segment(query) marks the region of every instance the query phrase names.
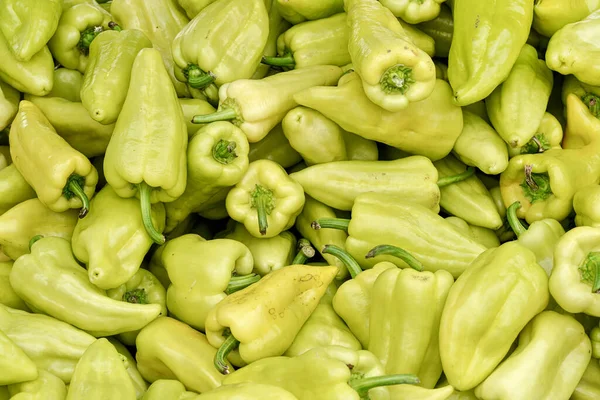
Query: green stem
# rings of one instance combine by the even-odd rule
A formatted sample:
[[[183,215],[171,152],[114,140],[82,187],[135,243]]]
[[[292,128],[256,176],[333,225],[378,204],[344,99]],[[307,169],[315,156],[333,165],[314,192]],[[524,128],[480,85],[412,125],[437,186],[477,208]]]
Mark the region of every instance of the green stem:
[[[361,399],[368,399],[368,390],[378,387],[405,384],[419,384],[420,382],[419,378],[415,375],[411,374],[397,374],[395,375],[388,375],[378,376],[356,379],[351,379],[347,384],[356,391]]]
[[[79,214],[79,218],[84,218],[88,214],[89,208],[89,200],[82,187],[84,187],[85,183],[85,178],[77,174],[73,174],[68,178],[67,183],[63,189],[63,196],[68,200],[76,196],[80,199],[82,203],[82,207]]]
[[[234,109],[230,108],[211,113],[212,114],[198,115],[194,116],[191,123],[198,124],[206,124],[211,122],[222,121],[227,121],[236,119],[238,117],[237,113]]]
[[[350,224],[350,219],[332,218],[319,218],[311,223],[311,227],[316,230],[323,229],[335,229],[342,230],[348,232],[349,222]]]
[[[525,227],[521,222],[517,216],[517,210],[522,207],[520,201],[516,201],[510,205],[507,209],[506,214],[508,222],[512,230],[516,234],[517,238],[527,231]]]
[[[407,67],[402,64],[396,64],[385,71],[382,76],[379,83],[383,92],[387,94],[394,94],[398,93],[405,94],[410,88],[415,81],[412,76],[412,68]]]
[[[243,289],[259,281],[262,278],[258,275],[253,273],[248,275],[238,276],[232,276],[228,285],[225,291],[226,294],[229,295],[233,293]]]
[[[262,57],[261,62],[263,64],[274,66],[288,67],[293,68],[295,65],[295,61],[291,52],[289,52],[280,57],[264,56]]]
[[[240,343],[230,332],[227,338],[219,348],[216,353],[214,359],[214,365],[221,374],[226,375],[231,372],[229,366],[226,361],[227,356],[230,352],[238,347]]]
[[[80,39],[77,46],[80,51],[81,52],[86,55],[89,53],[89,47],[92,42],[98,34],[100,34],[103,30],[102,26],[94,26],[96,27],[91,27],[84,30],[80,35]]]
[[[149,304],[146,291],[142,288],[138,288],[124,293],[122,300],[128,303],[139,304]]]
[[[381,255],[390,255],[401,259],[412,268],[418,271],[423,271],[424,269],[422,263],[418,260],[411,254],[405,250],[396,246],[390,245],[379,245],[370,250],[365,257],[367,259],[375,257]]]
[[[215,77],[212,73],[203,71],[198,65],[190,64],[182,71],[187,80],[190,87],[197,89],[202,89],[214,82]]]
[[[532,173],[532,165],[525,165],[524,170],[525,179],[520,185],[523,190],[524,196],[532,203],[546,200],[552,193],[550,182],[550,179],[547,173]]]
[[[344,263],[350,274],[352,278],[354,278],[363,271],[357,261],[347,252],[343,249],[337,246],[328,244],[323,247],[321,253],[326,254],[330,254],[336,257]]]
[[[31,253],[31,249],[34,243],[35,243],[44,237],[41,235],[36,235],[32,237],[29,242],[29,250]]]
[[[237,154],[235,150],[237,145],[235,141],[228,141],[222,139],[212,147],[212,155],[215,160],[219,163],[227,165],[233,162],[237,158]]]
[[[145,228],[152,241],[160,245],[164,243],[166,239],[154,226],[152,219],[151,210],[151,187],[147,183],[143,182],[138,185],[140,197],[141,210],[143,222]]]
[[[310,258],[314,257],[315,253],[315,250],[307,239],[301,238],[298,242],[298,251],[292,262],[292,265],[296,265],[303,264]]]
[[[122,29],[116,22],[112,21],[111,20],[108,24],[108,27],[112,30],[118,31],[118,32],[122,31]]]
[[[544,134],[535,134],[532,139],[521,148],[520,154],[533,154],[542,153],[551,148],[550,144],[546,138]]]
[[[251,195],[251,206],[257,210],[258,222],[259,227],[259,231],[261,235],[265,235],[267,231],[268,225],[268,215],[270,215],[274,208],[274,203],[273,192],[269,189],[262,186],[256,183],[254,190]]]
[[[581,99],[586,105],[589,109],[592,114],[597,118],[600,118],[600,97],[592,93],[586,93]]]
[[[468,167],[465,171],[459,174],[445,177],[439,179],[437,183],[438,187],[443,187],[465,180],[470,177],[475,173],[475,169],[472,167]]]
[[[592,293],[600,293],[600,252],[590,252],[586,257],[579,268],[581,272],[582,277],[582,281],[590,283],[592,286]]]

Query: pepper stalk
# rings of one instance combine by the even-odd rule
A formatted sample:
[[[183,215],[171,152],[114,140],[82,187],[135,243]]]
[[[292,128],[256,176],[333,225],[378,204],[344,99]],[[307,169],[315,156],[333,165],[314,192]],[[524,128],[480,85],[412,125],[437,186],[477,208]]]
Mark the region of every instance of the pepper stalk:
[[[520,185],[523,190],[524,196],[532,203],[546,200],[552,193],[550,182],[550,179],[547,173],[542,173],[540,174],[532,172],[532,165],[525,165],[524,169],[525,179]]]
[[[363,374],[353,374],[347,384],[356,391],[361,400],[369,400],[368,391],[374,388],[379,387],[404,384],[419,384],[420,380],[416,375],[410,374],[401,374],[387,375],[368,377],[364,377]]]
[[[305,264],[307,260],[313,257],[316,253],[310,242],[306,238],[301,238],[298,242],[297,249],[298,251],[292,262],[292,265],[301,264]]]
[[[347,252],[341,248],[334,245],[328,244],[323,247],[321,253],[326,254],[330,254],[336,257],[342,261],[347,268],[352,278],[354,278],[363,271],[357,261]]]
[[[418,260],[411,254],[405,250],[399,247],[391,245],[379,245],[370,250],[364,258],[373,258],[380,255],[390,255],[399,258],[411,267],[417,271],[423,271],[424,267],[420,261]]]
[[[89,210],[89,200],[87,196],[84,192],[83,188],[85,184],[85,178],[77,174],[73,174],[68,178],[67,183],[63,189],[62,193],[64,197],[68,200],[76,196],[80,199],[82,203],[82,207],[79,213],[79,218],[84,218],[88,214]]]
[[[143,182],[138,185],[140,197],[141,210],[143,222],[147,233],[154,242],[160,245],[166,241],[165,236],[158,231],[155,227],[152,220],[151,207],[151,191],[152,189],[147,183]]]

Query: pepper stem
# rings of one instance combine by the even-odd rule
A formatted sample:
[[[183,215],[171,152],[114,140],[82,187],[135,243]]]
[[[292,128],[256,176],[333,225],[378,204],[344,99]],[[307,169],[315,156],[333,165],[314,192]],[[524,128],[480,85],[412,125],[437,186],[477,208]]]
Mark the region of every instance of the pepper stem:
[[[441,178],[437,181],[437,184],[439,188],[443,187],[465,180],[470,177],[475,173],[475,169],[472,167],[468,167],[465,171],[459,174],[449,176]]]
[[[164,243],[166,239],[161,233],[157,231],[153,224],[151,212],[151,187],[147,183],[143,182],[138,184],[138,188],[140,196],[141,211],[142,215],[143,223],[147,233],[151,237],[152,241],[160,245]]]
[[[214,358],[214,365],[219,372],[224,375],[231,373],[230,368],[226,361],[227,356],[230,352],[238,347],[240,343],[233,335],[234,334],[229,333],[226,340],[222,344],[217,351]]]
[[[517,216],[516,213],[519,208],[521,208],[521,203],[518,201],[513,202],[507,209],[506,215],[509,224],[514,233],[516,234],[517,238],[527,231],[525,227],[521,222]]]
[[[222,110],[209,114],[193,116],[192,123],[197,124],[206,124],[212,122],[233,120],[237,118],[238,116],[237,112],[231,108],[226,109]]]
[[[275,66],[288,67],[293,68],[295,65],[295,61],[291,52],[287,52],[282,56],[278,57],[268,56],[262,56],[261,63],[266,65]]]
[[[590,283],[592,286],[592,293],[600,293],[600,252],[590,252],[583,261],[579,269],[581,272],[581,280]]]
[[[89,47],[96,36],[102,32],[103,30],[102,26],[95,26],[85,29],[80,35],[80,39],[77,46],[80,51],[81,52],[86,55],[89,53]]]
[[[523,190],[524,196],[532,203],[538,201],[542,201],[548,198],[552,193],[550,182],[550,179],[547,173],[532,173],[532,165],[525,165],[524,169],[525,179],[520,185]]]
[[[73,174],[67,179],[67,183],[63,189],[63,196],[68,200],[76,196],[80,199],[82,203],[82,207],[79,213],[79,218],[84,218],[87,214],[89,210],[89,200],[87,196],[82,188],[85,184],[85,178],[77,174]]]
[[[415,375],[411,374],[396,374],[394,375],[387,375],[353,379],[351,378],[348,384],[351,387],[356,391],[361,399],[368,399],[368,390],[378,387],[405,384],[419,384],[420,382],[419,378]]]
[[[581,99],[586,105],[589,109],[592,114],[597,118],[600,118],[600,97],[592,93],[586,93]]]
[[[402,64],[397,64],[390,67],[383,73],[379,83],[382,91],[388,94],[394,94],[398,93],[405,94],[410,88],[415,81],[412,76],[412,69]]]
[[[315,250],[307,239],[302,238],[298,241],[298,245],[297,247],[298,251],[292,262],[292,265],[296,265],[303,264],[310,258],[314,257],[315,253]]]
[[[146,291],[142,288],[139,288],[129,291],[123,294],[122,300],[128,303],[139,304],[149,304]]]
[[[237,145],[235,141],[227,141],[222,139],[213,146],[212,151],[212,155],[215,160],[220,163],[226,165],[231,163],[237,158],[237,154],[235,150]]]
[[[334,229],[343,230],[347,232],[349,227],[350,219],[332,218],[321,218],[316,220],[311,223],[311,228],[315,230],[324,229]]]
[[[108,27],[112,30],[118,31],[118,32],[122,31],[122,29],[116,22],[112,21],[111,20],[108,24]]]
[[[259,281],[261,278],[260,276],[254,273],[242,276],[232,276],[228,285],[225,291],[226,294],[229,295],[233,293],[243,289]]]
[[[44,237],[41,235],[36,235],[32,237],[29,242],[29,250],[31,253],[31,249],[33,245],[34,244],[38,241]]]
[[[418,260],[411,254],[405,250],[399,247],[391,245],[379,245],[370,250],[365,257],[368,259],[373,258],[379,255],[390,255],[399,258],[406,263],[410,267],[418,271],[423,271],[424,267],[420,261]]]
[[[215,80],[215,76],[210,72],[206,72],[201,69],[198,65],[194,64],[188,64],[188,66],[182,70],[183,73],[188,82],[189,86],[196,89],[202,89],[209,85]]]
[[[273,191],[258,184],[256,184],[254,190],[251,195],[251,207],[256,208],[258,217],[259,232],[263,235],[265,235],[267,231],[268,225],[268,214],[269,216],[275,207],[273,195]]]
[[[326,254],[330,254],[342,261],[348,270],[352,278],[354,278],[363,271],[357,261],[347,252],[343,249],[339,247],[334,245],[328,244],[323,247],[321,253]]]

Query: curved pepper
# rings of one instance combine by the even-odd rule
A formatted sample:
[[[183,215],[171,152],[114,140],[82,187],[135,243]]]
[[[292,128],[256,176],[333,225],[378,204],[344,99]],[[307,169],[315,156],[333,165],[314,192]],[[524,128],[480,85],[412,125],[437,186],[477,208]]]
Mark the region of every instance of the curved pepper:
[[[307,20],[309,21],[323,19],[344,11],[344,0],[324,0],[317,2],[310,0],[276,0],[276,6],[284,19],[293,24],[298,24]]]
[[[259,80],[241,79],[234,82],[224,84],[219,90],[219,107],[216,113],[194,117],[193,123],[206,123],[224,120],[228,120],[243,130],[251,144],[264,138],[284,117],[286,113],[297,105],[293,98],[295,94],[310,87],[322,85],[334,85],[342,75],[342,69],[336,66],[320,65],[276,74]],[[256,98],[261,98],[265,101],[256,102]]]
[[[582,20],[594,11],[600,8],[600,2],[597,0],[542,0],[534,3],[534,11],[532,27],[538,32],[546,37],[550,38],[559,30],[568,24],[575,23]]]
[[[4,82],[0,81],[0,130],[2,130],[9,126],[12,121],[17,113],[20,99],[20,92]]]
[[[545,64],[543,60],[538,59],[537,50],[526,43],[522,48],[506,80],[499,85],[486,99],[487,113],[494,127],[500,136],[512,147],[522,147],[535,135],[545,113],[553,84],[553,73]]]
[[[66,383],[70,381],[74,370],[77,363],[85,351],[96,339],[92,336],[66,323],[43,314],[34,314],[0,305],[0,330],[14,342],[36,364],[37,368],[46,370],[61,379]]]
[[[9,276],[12,269],[13,262],[9,260],[7,261],[0,261],[0,304],[13,308],[25,311],[30,311],[30,309],[16,293],[10,284]]]
[[[249,233],[256,237],[273,237],[290,228],[295,222],[296,218],[300,213],[305,201],[304,192],[301,185],[291,178],[280,165],[268,160],[258,160],[250,164],[244,176],[229,193],[226,200],[226,208],[231,218],[244,224]]]
[[[509,351],[511,345],[528,321],[545,308],[549,299],[547,277],[544,271],[536,262],[535,254],[517,242],[509,242],[481,254],[457,280],[450,290],[442,315],[440,325],[440,353],[444,372],[450,384],[459,390],[468,390],[478,385],[491,373]]]
[[[259,141],[254,143],[250,143],[248,157],[250,162],[262,159],[270,160],[275,162],[286,168],[292,167],[302,161],[302,156],[295,150],[291,146],[288,140],[285,136],[281,124],[277,124],[264,138]]]
[[[508,153],[510,157],[522,154],[531,154],[542,153],[551,149],[560,149],[563,136],[563,130],[559,121],[552,114],[545,112],[541,122],[531,140],[521,147],[514,148],[508,145]]]
[[[14,263],[10,276],[10,281],[16,293],[33,308],[90,332],[96,336],[108,336],[141,328],[157,317],[161,311],[160,305],[152,304],[132,304],[108,298],[105,292],[91,283],[85,270],[73,258],[70,244],[65,238],[47,237],[35,241],[31,248],[32,253],[21,257]]]
[[[520,400],[527,400],[537,398],[568,398],[573,393],[587,366],[590,359],[591,347],[589,339],[586,335],[583,326],[570,316],[559,314],[553,311],[544,311],[533,318],[519,335],[518,345],[514,352],[495,369],[475,390],[476,396],[483,399],[488,398]]]
[[[170,232],[191,213],[200,211],[214,197],[224,188],[237,184],[242,178],[248,167],[248,142],[243,132],[238,128],[227,122],[215,122],[201,128],[189,141],[187,152],[187,181],[185,190],[181,196],[165,205],[167,218],[165,231]]]
[[[0,170],[0,215],[2,215],[13,207],[29,199],[36,197],[36,193],[35,192],[23,177],[14,164],[12,164]]]
[[[32,360],[26,355],[24,351],[15,344],[4,332],[0,331],[0,350],[2,355],[0,358],[0,367],[2,371],[2,376],[0,376],[0,385],[8,385],[33,380],[38,378],[38,371],[36,366]]]
[[[276,386],[262,384],[249,382],[242,382],[244,383],[232,384],[223,386],[205,393],[197,397],[197,400],[229,400],[233,398],[237,400],[253,400],[257,399],[264,400],[297,400],[297,398],[288,391]]]
[[[38,369],[38,377],[34,380],[11,385],[8,386],[8,391],[14,400],[36,400],[40,399],[47,400],[65,400],[67,395],[67,389],[64,382],[59,378],[49,372],[42,369]]]
[[[137,351],[136,356],[139,371],[147,381],[154,382],[160,379],[176,379],[183,383],[187,389],[202,393],[213,389],[221,385],[222,375],[214,368],[213,359],[216,354],[217,350],[211,346],[204,335],[185,324],[169,317],[159,317],[142,329],[136,340]]]
[[[78,260],[87,265],[89,280],[96,286],[102,289],[112,289],[124,284],[137,272],[145,256],[152,244],[152,239],[146,232],[142,218],[139,212],[139,202],[132,198],[122,198],[107,184],[92,200],[93,208],[86,218],[78,222],[73,233],[72,242],[73,253]],[[160,203],[152,205],[151,214],[152,222],[159,232],[163,230],[165,217],[164,206]]]
[[[430,57],[413,43],[393,14],[380,3],[374,0],[345,0],[345,7],[348,14],[348,24],[350,28],[350,36],[348,48],[352,61],[353,67],[361,79],[366,96],[377,105],[391,112],[396,112],[407,108],[410,103],[425,99],[433,92],[436,82],[434,64]]]
[[[142,214],[147,232],[154,242],[161,244],[165,241],[164,236],[151,223],[151,203],[173,201],[183,194],[186,187],[187,170],[186,165],[186,153],[188,141],[187,131],[175,90],[171,84],[159,51],[151,48],[144,48],[138,54],[134,62],[128,93],[104,157],[104,171],[107,181],[120,197],[132,197],[139,194]]]
[[[195,392],[187,391],[184,385],[180,381],[172,379],[158,379],[152,383],[148,389],[144,394],[141,400],[159,400],[174,399],[178,400],[195,399],[199,396]]]
[[[443,4],[439,5],[440,9],[439,13],[433,20],[422,22],[416,26],[419,29],[429,36],[433,38],[435,45],[435,55],[438,57],[448,57],[452,41],[454,27],[452,13],[449,7]]]
[[[304,90],[294,95],[294,100],[300,105],[315,109],[338,124],[345,130],[366,138],[392,146],[414,154],[424,155],[434,161],[445,157],[451,150],[463,127],[461,108],[453,104],[451,88],[446,81],[436,80],[435,87],[431,95],[422,101],[410,103],[407,109],[397,112],[389,112],[377,106],[365,95],[360,78],[356,73],[348,73],[340,79],[337,87],[315,87]],[[338,111],[344,109],[344,114]],[[434,108],[436,113],[430,113]]]
[[[454,26],[458,28],[454,30],[448,61],[448,74],[457,104],[462,106],[474,103],[485,98],[500,84],[507,78],[523,46],[527,40],[533,16],[533,2],[528,0],[496,0],[489,2],[481,2],[459,1],[453,7]],[[504,32],[511,32],[508,36]]]
[[[451,216],[444,219],[450,223],[461,233],[487,248],[499,247],[500,243],[499,239],[494,230],[489,229],[467,223],[464,219],[457,217]]]
[[[600,364],[598,360],[592,357],[581,379],[571,396],[571,400],[593,400],[600,396]]]
[[[30,102],[23,100],[19,106],[19,111],[11,126],[10,143],[11,155],[18,170],[37,193],[39,200],[50,209],[57,212],[62,212],[74,208],[80,208],[80,218],[84,218],[89,209],[89,199],[93,197],[98,177],[97,172],[89,160],[82,154],[70,147],[67,142],[58,135],[48,120],[37,106]]]

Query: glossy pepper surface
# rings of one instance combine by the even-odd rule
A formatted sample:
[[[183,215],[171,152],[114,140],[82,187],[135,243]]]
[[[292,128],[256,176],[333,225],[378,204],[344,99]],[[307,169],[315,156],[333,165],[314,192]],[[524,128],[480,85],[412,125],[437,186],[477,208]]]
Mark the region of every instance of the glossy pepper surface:
[[[508,151],[510,158],[520,154],[531,154],[542,153],[548,150],[555,149],[560,149],[563,138],[563,129],[557,118],[548,112],[545,112],[539,125],[533,137],[525,144],[523,146],[514,148],[509,146]]]
[[[454,27],[452,15],[452,12],[449,7],[442,3],[440,6],[439,14],[433,19],[421,23],[417,25],[418,28],[434,39],[435,47],[435,55],[438,57],[448,57],[452,40]],[[432,3],[437,1],[434,0]]]
[[[2,377],[0,377],[0,384],[4,385],[8,385],[36,379],[38,376],[38,371],[36,366],[32,360],[4,333],[0,330],[0,350],[2,350],[2,356],[0,359],[0,366],[4,372]]]
[[[326,0],[318,2],[314,2],[309,0],[275,0],[278,8],[282,16],[292,24],[297,24],[307,20],[319,20],[344,11],[344,0]]]
[[[574,1],[556,0],[545,0],[539,2],[534,5],[533,28],[541,34],[549,38],[560,29],[566,25],[577,22],[583,19],[600,7],[600,2],[597,0],[578,0]]]
[[[7,386],[8,392],[11,396],[11,399],[19,400],[20,399],[30,399],[35,400],[39,399],[50,400],[64,400],[67,395],[67,389],[64,382],[59,378],[49,372],[42,369],[38,369],[38,375],[37,379]]]
[[[389,9],[395,16],[400,18],[408,23],[413,24],[434,19],[440,14],[440,5],[446,0],[426,0],[422,1],[400,0],[385,0],[381,3]]]
[[[494,230],[491,229],[469,224],[464,220],[458,217],[452,216],[445,218],[446,221],[451,223],[457,230],[487,248],[497,247],[501,244]]]
[[[302,157],[290,144],[288,140],[285,136],[281,124],[277,124],[264,138],[257,142],[250,143],[249,150],[249,161],[251,162],[261,159],[265,159],[273,161],[285,168],[291,167],[302,161]]]
[[[23,301],[16,293],[10,284],[10,273],[12,269],[13,262],[9,260],[0,262],[0,304],[13,308],[25,311],[30,311],[29,308]]]
[[[276,386],[249,382],[226,385],[210,391],[197,397],[197,400],[228,400],[233,398],[241,400],[252,400],[256,399],[267,400],[296,400],[297,398],[288,391]]]
[[[9,85],[5,83],[0,81],[0,130],[5,129],[12,121],[17,113],[20,99],[20,92]]]
[[[197,393],[191,391],[187,391],[185,386],[180,381],[173,379],[158,379],[151,384],[148,389],[143,395],[142,400],[156,400],[169,399],[173,398],[179,400],[190,399],[190,398],[194,399],[197,397]]]
[[[12,164],[0,170],[0,215],[22,202],[37,196],[35,192],[23,177],[14,164]]]

